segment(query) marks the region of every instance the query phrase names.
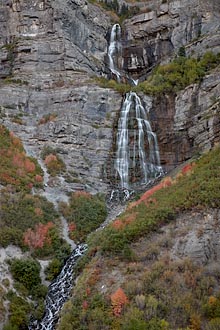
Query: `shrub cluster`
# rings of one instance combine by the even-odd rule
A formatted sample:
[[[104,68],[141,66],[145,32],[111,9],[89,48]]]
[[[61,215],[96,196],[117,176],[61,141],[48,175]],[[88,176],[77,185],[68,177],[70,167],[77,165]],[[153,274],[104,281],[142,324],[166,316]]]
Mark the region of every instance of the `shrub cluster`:
[[[43,159],[48,171],[51,176],[55,176],[59,174],[64,171],[65,171],[66,167],[64,162],[61,158],[61,157],[57,155],[57,151],[54,149],[50,147],[45,147],[42,152],[41,155],[42,159]]]
[[[36,195],[30,195],[30,194],[21,192],[12,194],[6,190],[2,190],[0,198],[0,245],[5,247],[10,244],[14,244],[23,247],[23,235],[29,228],[33,230],[38,223],[46,224],[49,222],[55,223],[58,219],[58,213],[54,209],[53,205],[49,202],[43,197]]]
[[[177,57],[174,61],[165,65],[161,65],[154,69],[153,73],[148,80],[145,81],[134,89],[138,91],[142,91],[147,94],[170,93],[179,91],[183,89],[189,85],[195,83],[199,83],[204,77],[206,73],[220,64],[220,54],[215,55],[215,54],[211,52],[207,52],[200,58],[189,58],[182,56]]]
[[[8,131],[4,126],[0,125],[0,183],[3,185],[9,185],[14,187],[18,191],[24,190],[26,191],[30,190],[33,186],[38,187],[42,187],[42,180],[38,180],[42,177],[43,173],[40,167],[35,159],[31,157],[27,157],[24,150],[21,142],[13,133]]]
[[[9,261],[9,265],[11,273],[15,282],[14,286],[19,294],[18,296],[14,291],[10,291],[7,293],[7,297],[10,302],[9,311],[10,313],[8,323],[4,326],[4,330],[15,329],[27,329],[31,312],[36,318],[41,318],[43,311],[43,302],[45,298],[47,291],[47,287],[41,284],[40,273],[40,264],[35,260],[30,258],[24,259],[17,259],[15,258]],[[30,300],[30,296],[37,304],[37,308],[32,305],[27,299],[27,296]]]
[[[84,241],[87,235],[97,228],[98,228],[101,223],[105,220],[107,213],[105,202],[104,198],[100,194],[94,195],[90,195],[89,193],[83,192],[76,192],[72,194],[68,206],[65,202],[60,204],[60,209],[63,214],[69,223],[69,230],[71,238],[76,241]]]

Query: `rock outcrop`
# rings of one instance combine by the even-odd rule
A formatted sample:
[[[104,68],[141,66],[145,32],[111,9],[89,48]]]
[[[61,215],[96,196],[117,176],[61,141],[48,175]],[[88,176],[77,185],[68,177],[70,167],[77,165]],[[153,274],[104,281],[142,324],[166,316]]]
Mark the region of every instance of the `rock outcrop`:
[[[153,107],[150,113],[152,122],[158,137],[158,141],[160,149],[161,163],[167,171],[180,164],[190,158],[204,152],[212,149],[214,145],[220,142],[220,119],[219,115],[220,109],[220,101],[219,97],[220,93],[219,74],[218,70],[206,76],[201,85],[195,84],[189,86],[175,95],[164,95],[154,99]]]
[[[195,1],[186,0],[182,1],[177,0],[175,1],[169,1],[160,3],[155,1],[148,2],[146,7],[140,6],[142,13],[133,17],[125,22],[124,45],[124,67],[135,79],[139,78],[144,79],[151,69],[160,62],[167,62],[180,51],[181,47],[185,47],[186,54],[193,56],[200,56],[210,49],[214,52],[220,52],[220,40],[219,42],[220,28],[219,20],[220,14],[220,7],[214,0],[208,3],[204,1],[195,0]]]
[[[219,210],[212,209],[214,210],[208,210],[201,212],[196,211],[179,216],[177,220],[177,226],[179,226],[179,235],[175,239],[175,243],[171,251],[171,254],[174,259],[190,258],[191,259],[198,264],[202,264],[204,265],[211,264],[219,262],[220,258],[219,250],[220,240],[219,223],[220,225],[220,214]],[[180,234],[181,229],[182,227],[182,233]]]

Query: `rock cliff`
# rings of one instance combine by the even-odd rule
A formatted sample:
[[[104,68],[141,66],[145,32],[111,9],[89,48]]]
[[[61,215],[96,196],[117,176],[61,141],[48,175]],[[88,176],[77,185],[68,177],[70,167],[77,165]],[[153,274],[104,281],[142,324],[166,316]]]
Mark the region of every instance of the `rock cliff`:
[[[1,118],[2,122],[22,138],[28,152],[38,158],[42,149],[46,144],[56,148],[65,161],[70,176],[69,180],[71,183],[69,189],[87,189],[93,191],[105,191],[106,187],[102,182],[105,160],[111,147],[112,127],[115,112],[119,111],[121,101],[119,95],[113,91],[99,88],[92,79],[92,75],[99,75],[104,69],[104,57],[107,51],[107,42],[105,35],[110,24],[110,19],[99,7],[93,6],[84,1],[55,1],[8,1],[0,6],[2,27],[1,42],[1,56],[0,73],[2,78],[0,90]],[[40,120],[51,113],[56,120],[40,125]],[[18,116],[23,119],[16,125],[14,118]]]
[[[91,191],[107,191],[109,182],[106,178],[106,164],[112,145],[113,128],[121,103],[121,95],[111,90],[98,87],[93,77],[105,74],[107,61],[106,55],[109,32],[112,24],[111,19],[99,6],[95,6],[85,1],[7,1],[1,2],[0,13],[2,32],[0,38],[0,72],[1,80],[0,91],[1,121],[23,139],[28,152],[38,157],[45,144],[56,148],[65,161],[69,173],[70,189],[87,189]],[[219,31],[219,6],[214,2],[207,4],[202,1],[186,1],[179,1],[138,3],[141,12],[125,21],[122,28],[123,34],[122,47],[124,71],[135,79],[144,80],[155,65],[169,62],[184,46],[186,55],[199,56],[208,50],[220,52]],[[210,149],[219,139],[219,70],[207,76],[201,84],[190,86],[175,95],[163,95],[153,99],[150,114],[154,130],[158,137],[162,164],[166,171],[170,169],[193,156],[195,152]],[[56,119],[40,125],[40,120],[50,114]],[[16,117],[21,117],[20,124],[16,123]]]

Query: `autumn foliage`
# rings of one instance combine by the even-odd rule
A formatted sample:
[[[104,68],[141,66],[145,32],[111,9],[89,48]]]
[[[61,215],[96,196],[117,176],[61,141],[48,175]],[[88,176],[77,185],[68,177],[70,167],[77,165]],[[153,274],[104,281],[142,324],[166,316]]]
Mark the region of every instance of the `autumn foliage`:
[[[172,179],[169,177],[167,177],[161,182],[157,185],[145,192],[138,201],[134,202],[129,205],[129,208],[135,207],[136,206],[143,202],[146,202],[149,198],[151,196],[157,191],[164,188],[168,187],[172,185]]]
[[[150,203],[154,203],[158,202],[156,200],[152,198],[150,199],[151,196],[157,191],[170,186],[175,183],[183,176],[191,174],[195,166],[195,164],[194,162],[187,164],[186,164],[182,169],[173,180],[171,177],[167,177],[163,179],[160,183],[150,189],[143,194],[139,200],[131,203],[130,204],[128,208],[129,209],[134,207],[138,205],[143,202],[147,205]]]
[[[5,127],[0,125],[0,183],[4,185],[12,185],[16,187],[16,190],[31,189],[34,185],[38,185],[43,181],[35,180],[36,176],[41,177],[42,172],[40,168],[36,162],[33,158],[27,156],[24,150],[21,142],[19,138],[15,137],[13,133],[8,131]]]
[[[126,295],[122,289],[120,288],[119,288],[110,296],[111,300],[112,308],[114,316],[120,316],[122,312],[123,306],[128,303],[128,299]]]
[[[29,248],[33,249],[42,248],[45,244],[50,245],[51,243],[51,239],[49,235],[49,230],[55,225],[51,222],[48,222],[48,223],[44,225],[45,224],[40,223],[36,225],[34,230],[33,230],[30,228],[25,232],[24,237],[24,244],[28,246]]]
[[[51,153],[45,156],[44,162],[47,167],[48,171],[52,176],[56,176],[58,174],[63,170],[65,169],[65,165],[61,158],[55,154],[53,153]]]
[[[185,175],[186,174],[190,174],[195,166],[195,162],[191,163],[190,163],[186,165],[183,167],[181,172]]]
[[[123,229],[128,225],[133,222],[136,218],[136,214],[134,213],[132,213],[132,214],[123,219],[115,219],[117,220],[113,221],[112,226],[113,228],[118,229],[118,230]]]

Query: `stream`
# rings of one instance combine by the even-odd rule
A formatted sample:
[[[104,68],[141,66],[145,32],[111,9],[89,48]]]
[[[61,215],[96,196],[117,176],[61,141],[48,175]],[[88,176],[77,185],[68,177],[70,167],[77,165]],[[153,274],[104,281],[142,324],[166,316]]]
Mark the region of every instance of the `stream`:
[[[35,320],[31,320],[29,326],[29,330],[53,330],[57,322],[59,317],[59,313],[65,302],[68,298],[73,285],[73,280],[74,274],[73,269],[75,264],[79,257],[83,255],[87,249],[87,244],[79,244],[74,250],[62,269],[62,270],[55,280],[51,283],[48,289],[48,293],[46,297],[45,304],[45,313],[43,319],[40,321]]]

